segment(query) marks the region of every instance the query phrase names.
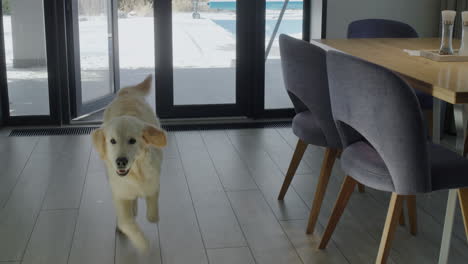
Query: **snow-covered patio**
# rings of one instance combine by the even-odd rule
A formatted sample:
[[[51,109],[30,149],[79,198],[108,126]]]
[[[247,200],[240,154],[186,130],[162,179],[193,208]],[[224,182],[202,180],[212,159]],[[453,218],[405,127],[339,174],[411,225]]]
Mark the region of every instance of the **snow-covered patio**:
[[[235,61],[236,55],[235,12],[201,12],[201,19],[193,19],[191,13],[173,13],[174,101],[175,105],[212,104],[235,103]],[[119,36],[120,87],[140,82],[147,74],[154,74],[154,53],[155,49],[153,17],[128,17],[118,19]],[[107,17],[82,17],[79,23],[82,87],[83,101],[91,100],[105,94],[109,89],[108,55],[107,44]],[[5,39],[11,115],[48,114],[48,93],[46,68],[13,68],[12,60],[11,21],[9,16],[4,16]],[[292,107],[284,89],[279,58],[278,42],[276,38],[266,63],[265,84],[265,105],[267,109]],[[278,33],[284,33],[300,37],[302,28],[302,10],[288,10]],[[278,10],[268,10],[266,20],[266,43],[268,43],[279,14]],[[154,105],[154,93],[148,101]]]

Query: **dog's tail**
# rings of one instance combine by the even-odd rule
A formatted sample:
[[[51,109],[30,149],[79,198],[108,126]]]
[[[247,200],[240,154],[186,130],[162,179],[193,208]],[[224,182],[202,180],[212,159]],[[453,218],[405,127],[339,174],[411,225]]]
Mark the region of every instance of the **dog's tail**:
[[[127,87],[123,88],[118,92],[118,96],[129,94],[134,94],[140,96],[147,96],[149,93],[151,89],[152,80],[152,76],[151,74],[146,77],[144,81],[134,86]]]

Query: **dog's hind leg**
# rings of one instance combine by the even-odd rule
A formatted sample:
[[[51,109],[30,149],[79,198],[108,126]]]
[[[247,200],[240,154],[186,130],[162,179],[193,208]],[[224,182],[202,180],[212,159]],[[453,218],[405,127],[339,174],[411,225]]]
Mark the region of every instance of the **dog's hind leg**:
[[[150,196],[146,197],[147,215],[147,220],[154,223],[159,222],[159,191],[156,192],[156,193]]]
[[[143,252],[147,251],[149,247],[149,244],[143,233],[137,224],[135,220],[133,207],[135,200],[128,200],[114,199],[117,213],[117,224],[118,228],[122,233],[126,235],[135,247],[139,250]]]

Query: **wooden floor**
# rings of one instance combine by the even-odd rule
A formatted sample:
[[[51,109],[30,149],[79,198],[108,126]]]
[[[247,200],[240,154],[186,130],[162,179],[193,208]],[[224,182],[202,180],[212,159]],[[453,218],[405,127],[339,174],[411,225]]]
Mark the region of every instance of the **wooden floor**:
[[[211,263],[247,264],[252,263],[374,263],[389,201],[389,194],[368,189],[362,194],[355,191],[326,251],[316,250],[319,235],[305,236],[306,220],[316,184],[323,153],[321,148],[309,147],[284,202],[278,202],[276,198],[297,140],[289,128],[276,129],[253,129],[222,131],[178,132],[169,134],[169,145],[166,149],[161,179],[160,224],[147,223],[144,216],[144,206],[140,206],[139,221],[151,243],[151,250],[148,256],[138,255],[125,238],[115,232],[115,215],[103,165],[92,148],[89,136],[31,137],[0,137],[0,262],[21,263],[73,264],[176,263],[186,264]],[[437,263],[447,192],[437,192],[417,198],[419,229],[418,236],[411,236],[406,227],[398,227],[389,263]],[[343,177],[338,163],[334,169],[317,228],[317,234],[321,233],[330,213]],[[450,263],[468,263],[468,248],[458,208],[450,259]]]

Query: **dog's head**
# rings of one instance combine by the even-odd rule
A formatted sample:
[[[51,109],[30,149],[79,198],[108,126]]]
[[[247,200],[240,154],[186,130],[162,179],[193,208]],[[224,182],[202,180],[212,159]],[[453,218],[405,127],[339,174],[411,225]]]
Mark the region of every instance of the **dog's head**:
[[[136,118],[128,116],[123,116],[115,118],[103,126],[92,133],[93,144],[100,155],[101,159],[108,161],[113,167],[119,176],[126,176],[129,172],[138,155],[142,154],[144,150],[149,144],[159,148],[166,146],[167,143],[166,134],[163,130],[150,124],[143,122]]]

